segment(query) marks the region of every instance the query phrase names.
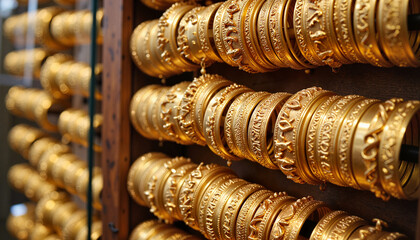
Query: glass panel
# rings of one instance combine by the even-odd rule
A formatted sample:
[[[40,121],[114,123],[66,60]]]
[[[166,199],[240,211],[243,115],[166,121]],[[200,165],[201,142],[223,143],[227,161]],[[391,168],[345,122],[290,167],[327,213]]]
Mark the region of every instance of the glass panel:
[[[99,158],[101,150],[100,135],[102,116],[99,111],[101,98],[100,83],[102,70],[101,55],[102,32],[101,27],[103,13],[96,0],[0,0],[0,97],[6,104],[0,104],[0,149],[2,159],[0,167],[1,184],[0,189],[4,194],[0,201],[1,206],[6,206],[0,210],[0,239],[23,239],[29,234],[44,234],[39,239],[66,234],[70,234],[72,239],[87,239],[88,234],[96,239],[101,236],[100,211],[101,207],[100,196],[103,184],[101,170],[94,160]],[[44,224],[28,224],[32,227],[22,229],[14,222],[34,222],[41,219]],[[94,29],[96,41],[91,41]],[[55,203],[53,209],[49,209],[51,201]],[[33,208],[44,214],[35,214]],[[89,219],[95,228],[90,229]]]

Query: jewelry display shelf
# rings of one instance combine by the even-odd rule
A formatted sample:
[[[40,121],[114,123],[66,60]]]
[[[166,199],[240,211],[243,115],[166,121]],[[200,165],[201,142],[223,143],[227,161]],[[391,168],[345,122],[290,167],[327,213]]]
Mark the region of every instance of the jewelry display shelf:
[[[134,28],[144,20],[159,18],[162,13],[148,8],[136,0],[104,0],[103,84],[103,100],[102,111],[104,118],[102,137],[103,152],[101,162],[104,179],[104,187],[102,195],[103,210],[102,214],[103,228],[103,239],[127,239],[132,229],[143,220],[153,218],[148,209],[138,206],[129,196],[126,185],[127,175],[131,163],[142,154],[152,151],[163,152],[171,156],[188,156],[194,162],[217,163],[225,166],[227,162],[213,154],[207,147],[195,146],[183,146],[168,142],[149,141],[133,130],[129,120],[129,105],[131,97],[139,88],[149,84],[161,84],[159,79],[149,77],[136,68],[130,57],[129,38]],[[368,65],[357,64],[344,66],[333,71],[330,67],[317,68],[306,72],[289,69],[282,69],[271,73],[249,74],[223,64],[215,64],[205,70],[209,73],[217,73],[232,81],[245,85],[255,90],[261,91],[294,93],[304,88],[318,86],[335,92],[341,95],[356,94],[367,97],[385,100],[395,97],[401,97],[407,100],[420,100],[419,68],[379,68]],[[270,170],[250,161],[244,160],[232,164],[232,169],[241,177],[251,182],[261,184],[273,191],[285,191],[296,197],[312,195],[315,199],[324,201],[334,209],[346,211],[369,220],[377,217],[389,223],[388,231],[398,231],[407,235],[412,239],[420,239],[420,223],[418,219],[420,212],[419,201],[400,200],[393,198],[386,203],[369,192],[345,188],[327,184],[324,191],[318,186],[297,184],[288,179],[278,170]],[[186,73],[165,80],[169,87],[181,81],[192,81],[195,73]]]

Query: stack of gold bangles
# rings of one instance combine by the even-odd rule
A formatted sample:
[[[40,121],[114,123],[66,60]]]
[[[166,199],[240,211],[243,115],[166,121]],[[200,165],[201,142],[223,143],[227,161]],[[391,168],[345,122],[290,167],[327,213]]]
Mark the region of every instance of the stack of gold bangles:
[[[87,217],[86,210],[80,209],[76,203],[72,201],[70,195],[64,192],[52,192],[40,200],[36,205],[35,214],[38,222],[49,228],[54,230],[63,240],[80,240],[87,239]],[[98,240],[102,235],[102,224],[98,218],[94,216],[92,223],[92,228],[91,239]]]
[[[408,14],[420,12],[420,4],[413,0],[401,0],[396,2],[391,0],[324,0],[320,1],[310,0],[229,0],[222,3],[217,3],[206,7],[176,3],[167,10],[158,21],[150,21],[140,24],[134,31],[131,38],[131,50],[134,61],[143,72],[151,76],[166,77],[195,69],[194,67],[210,65],[212,61],[221,61],[245,71],[252,73],[273,71],[280,68],[289,67],[295,69],[305,69],[327,65],[333,68],[339,68],[342,64],[359,63],[367,63],[381,67],[399,66],[404,67],[420,67],[420,43],[418,31],[409,31],[407,21]]]
[[[13,166],[8,170],[8,181],[11,186],[18,191],[24,193],[27,198],[35,202],[39,201],[41,198],[54,191],[57,191],[58,189],[55,185],[41,177],[35,169],[26,164],[17,164]]]
[[[88,98],[91,78],[91,69],[88,63],[73,61],[71,55],[61,54],[59,53],[47,58],[40,71],[40,79],[42,87],[52,95],[55,99],[65,99],[72,95],[80,94]],[[102,65],[98,64],[95,69],[95,77],[98,78],[102,72]],[[95,98],[100,100],[101,96],[100,92],[96,88]]]
[[[70,108],[64,111],[59,115],[58,122],[58,130],[62,135],[64,139],[69,141],[74,142],[87,147],[88,145],[88,136],[90,125],[90,121],[89,116],[87,112],[83,110]],[[93,126],[95,133],[100,132],[103,120],[102,114],[95,114],[93,118]],[[101,147],[96,144],[92,147],[96,151],[101,151]]]
[[[9,180],[14,188],[25,193],[29,199],[38,199],[44,194],[53,188],[52,183],[58,187],[66,189],[70,193],[77,195],[83,200],[86,200],[86,196],[88,185],[89,175],[87,163],[72,153],[70,147],[61,143],[35,128],[21,124],[16,126],[11,129],[8,135],[10,146],[24,157],[29,160],[30,164],[38,170],[39,174],[27,166],[18,166],[9,170]],[[102,209],[101,198],[101,194],[103,187],[103,179],[100,167],[94,167],[92,180],[93,198],[93,207],[97,209]],[[38,187],[33,184],[40,184]],[[22,143],[17,146],[16,143]]]
[[[35,205],[31,203],[25,204],[27,211],[25,215],[16,216],[12,214],[8,217],[7,224],[8,231],[16,238],[22,240],[55,240],[59,239],[70,240],[83,240],[87,239],[88,233],[86,216],[86,211],[79,208],[77,204],[71,200],[71,196],[64,192],[58,191],[55,189],[43,195],[40,199],[31,198],[38,203]],[[31,180],[26,176],[21,176],[25,173],[30,174],[30,178],[36,174],[29,166],[21,165],[15,165],[9,172],[9,180],[15,186],[23,183],[29,185]],[[91,227],[91,237],[88,239],[96,240],[100,239],[102,235],[102,223],[95,215]],[[27,189],[24,189],[25,195],[29,197]],[[23,177],[24,182],[19,182],[19,177]],[[37,190],[37,186],[32,186],[33,190]],[[21,191],[22,189],[17,189]],[[41,183],[45,184],[46,182]]]
[[[132,231],[130,235],[129,240],[200,240],[201,238],[191,235],[173,226],[168,224],[162,223],[156,220],[150,220],[144,222],[140,224]]]
[[[44,46],[46,49],[57,51],[64,50],[77,44],[86,44],[90,42],[90,34],[92,26],[92,17],[91,12],[87,10],[71,11],[66,11],[59,7],[45,7],[47,8],[40,9],[33,15],[29,15],[26,13],[12,16],[5,20],[4,27],[4,34],[9,40],[19,46],[24,46],[28,32],[33,31],[35,39],[35,44]],[[98,9],[96,18],[98,27],[97,42],[102,43],[103,36],[101,26],[103,19],[103,9]]]
[[[133,97],[130,108],[131,121],[139,133],[148,138],[173,141],[183,144],[194,144],[207,145],[216,154],[230,162],[245,158],[257,162],[263,166],[272,169],[279,169],[289,178],[298,183],[320,184],[327,182],[358,189],[371,190],[378,197],[386,199],[391,195],[397,198],[408,199],[418,198],[420,180],[418,163],[400,160],[400,152],[403,144],[419,146],[418,127],[420,119],[420,102],[392,99],[384,102],[356,95],[340,96],[332,92],[316,87],[307,88],[294,94],[282,93],[255,92],[249,88],[234,83],[216,75],[207,75],[196,78],[193,82],[183,82],[170,87],[151,85],[140,89]]]
[[[252,239],[326,239],[356,239],[365,233],[373,239],[385,239],[394,235],[398,239],[407,239],[403,234],[382,232],[379,223],[377,228],[369,226],[365,220],[342,211],[332,211],[323,202],[314,200],[311,196],[299,199],[289,196],[284,192],[275,193],[257,184],[253,184],[239,178],[228,168],[213,164],[207,165],[191,163],[189,159],[181,157],[171,158],[161,153],[147,153],[135,161],[129,171],[127,186],[130,194],[138,204],[149,207],[152,213],[168,222],[176,220],[183,220],[188,226],[199,231],[208,239],[235,239],[239,240]],[[305,223],[310,223],[314,226],[313,231],[303,233],[302,229]]]
[[[7,54],[4,59],[4,68],[9,74],[22,77],[24,76],[28,77],[32,77],[39,78],[41,70],[42,65],[46,59],[50,55],[49,51],[45,50],[41,48],[33,48],[35,49],[13,51]]]
[[[6,107],[9,111],[15,115],[36,121],[41,127],[49,131],[57,131],[58,129],[56,124],[49,117],[49,113],[60,112],[69,106],[69,102],[55,99],[49,94],[45,91],[37,89],[18,87],[20,86],[15,86],[10,88],[6,96]]]
[[[52,191],[41,198],[36,200],[37,203],[35,207],[32,203],[25,204],[27,208],[27,214],[17,216],[9,215],[7,222],[7,227],[9,232],[18,239],[25,240],[44,240],[48,239],[53,240],[61,239],[68,240],[83,240],[87,239],[87,230],[86,211],[79,208],[79,207],[76,203],[72,201],[70,195],[59,191]],[[91,238],[88,239],[97,240],[102,236],[102,222],[95,216],[92,223]]]

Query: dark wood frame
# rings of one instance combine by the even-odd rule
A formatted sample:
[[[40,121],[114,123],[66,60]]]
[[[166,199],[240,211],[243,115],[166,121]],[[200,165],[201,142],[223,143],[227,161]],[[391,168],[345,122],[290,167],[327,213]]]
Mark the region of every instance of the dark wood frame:
[[[158,81],[143,74],[133,65],[130,57],[129,38],[134,27],[143,20],[157,18],[161,13],[147,8],[136,0],[104,0],[104,33],[103,56],[104,69],[103,74],[103,101],[102,110],[104,118],[102,138],[103,151],[101,164],[104,177],[104,189],[102,194],[103,208],[102,214],[103,226],[103,239],[127,239],[132,228],[142,220],[150,217],[146,209],[138,206],[130,199],[126,187],[127,173],[130,165],[140,154],[150,151],[161,151],[174,155],[182,155],[190,157],[195,161],[215,162],[221,164],[226,164],[206,148],[197,146],[182,147],[172,143],[159,143],[144,139],[131,128],[128,113],[130,99],[133,93],[142,86]],[[271,73],[251,75],[223,64],[216,64],[209,68],[208,72],[220,74],[231,80],[244,84],[256,90],[285,91],[293,93],[301,89],[315,85],[343,94],[357,94],[372,98],[387,99],[394,97],[403,97],[407,99],[420,99],[420,85],[419,81],[420,69],[405,69],[399,68],[383,69],[365,65],[352,65],[343,67],[335,74],[327,67],[316,69],[310,74],[289,69],[284,69]],[[328,185],[326,191],[321,192],[317,186],[297,185],[288,180],[279,172],[266,169],[249,161],[244,161],[233,164],[232,168],[242,177],[250,181],[262,184],[273,190],[284,191],[299,197],[309,194],[332,205],[336,209],[346,210],[367,219],[379,217],[390,221],[391,230],[407,233],[413,238],[420,239],[420,221],[416,220],[420,214],[420,203],[393,199],[387,203],[375,198],[371,193]],[[180,76],[168,79],[168,86],[183,80],[192,80],[192,74],[184,74]],[[357,201],[347,201],[350,199],[357,199]],[[386,212],[381,217],[380,212]]]

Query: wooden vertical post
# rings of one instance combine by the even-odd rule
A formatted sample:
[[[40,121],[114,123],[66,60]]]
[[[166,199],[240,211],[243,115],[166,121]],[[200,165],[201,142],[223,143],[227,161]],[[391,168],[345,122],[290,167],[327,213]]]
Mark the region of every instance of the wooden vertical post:
[[[103,149],[101,163],[104,182],[104,187],[102,195],[102,199],[103,209],[102,213],[103,229],[103,239],[106,240],[114,239],[123,240],[128,239],[129,233],[129,217],[130,212],[129,207],[129,198],[126,186],[127,174],[130,164],[130,149],[131,145],[130,134],[129,113],[128,115],[131,93],[132,73],[129,46],[129,40],[133,27],[133,7],[134,1],[114,0],[104,0],[104,25],[103,62],[104,66],[103,73],[103,98],[102,111],[104,118],[103,126],[102,141]]]

